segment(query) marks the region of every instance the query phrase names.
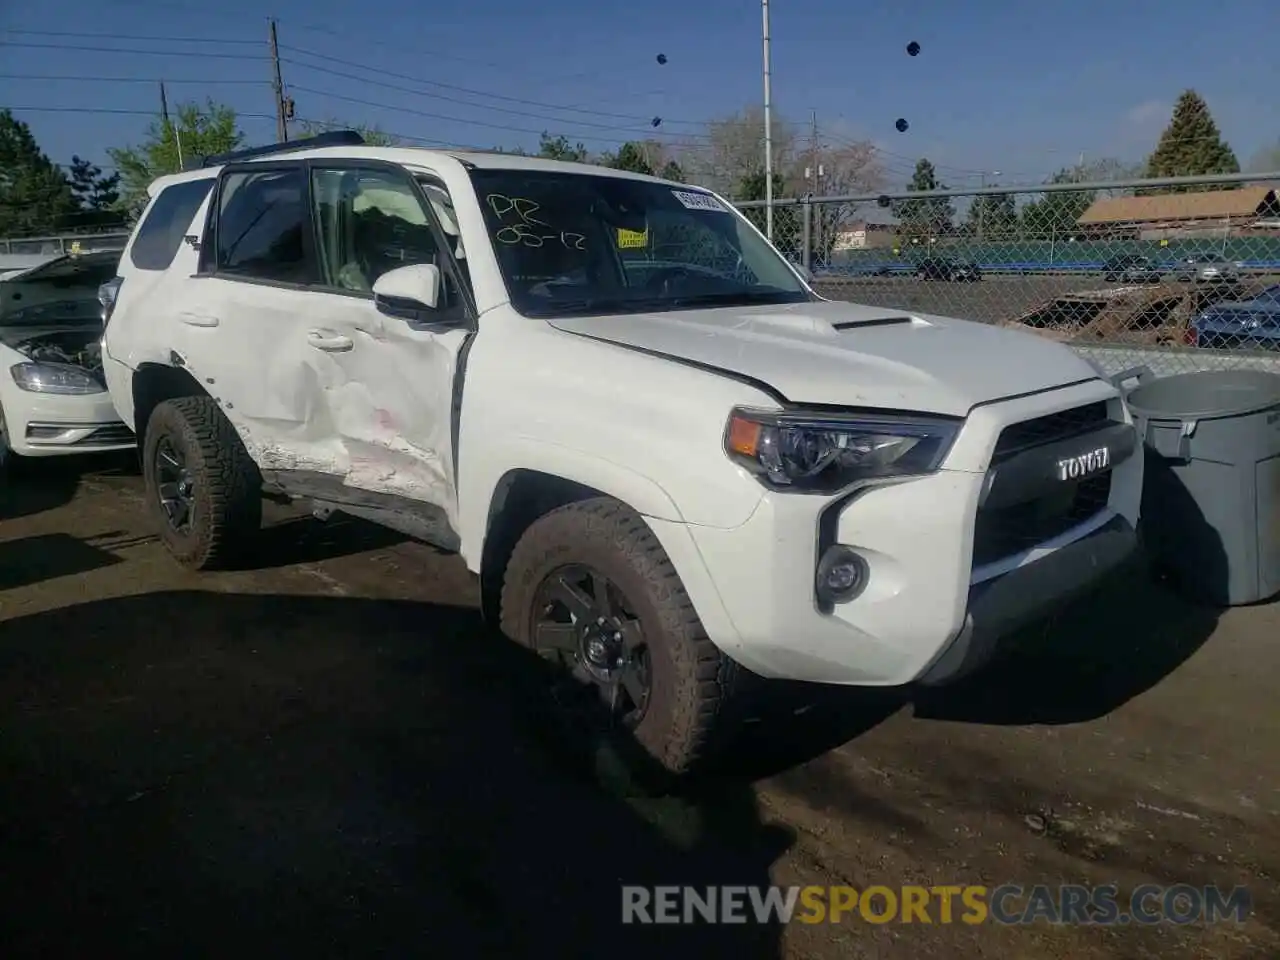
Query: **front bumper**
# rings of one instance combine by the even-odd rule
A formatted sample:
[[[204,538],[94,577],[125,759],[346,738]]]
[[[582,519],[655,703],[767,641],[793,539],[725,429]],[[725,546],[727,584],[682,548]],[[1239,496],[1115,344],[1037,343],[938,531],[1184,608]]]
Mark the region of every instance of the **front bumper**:
[[[765,677],[849,685],[894,685],[918,681],[938,683],[959,677],[986,659],[1010,632],[1104,577],[1133,547],[1141,489],[1142,456],[1131,454],[1111,468],[1108,492],[1090,511],[1051,536],[992,557],[979,550],[979,509],[995,494],[991,457],[1004,427],[1093,403],[1105,403],[1114,422],[1131,422],[1114,386],[1099,380],[974,410],[941,471],[930,476],[872,486],[837,498],[769,493],[746,524],[731,530],[650,521],[673,560],[713,642],[742,665]],[[865,589],[855,599],[822,610],[814,592],[815,569],[820,553],[833,543],[853,547],[865,561],[868,573]]]
[[[2,398],[9,447],[14,453],[29,457],[55,456],[128,449],[136,445],[132,430],[121,421],[107,393],[79,396],[35,394],[15,388],[4,391]]]

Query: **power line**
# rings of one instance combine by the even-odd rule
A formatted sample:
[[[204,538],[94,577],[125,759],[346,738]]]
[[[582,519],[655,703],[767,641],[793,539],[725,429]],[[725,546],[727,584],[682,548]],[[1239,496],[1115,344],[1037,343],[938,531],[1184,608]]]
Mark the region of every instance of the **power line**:
[[[223,79],[219,78],[187,79],[172,79],[156,77],[83,76],[27,74],[0,74],[0,79],[11,80],[64,81],[106,83],[134,83],[153,84],[163,82],[170,85],[212,85],[216,84],[261,85],[269,82],[265,80],[253,80],[242,78]]]
[[[43,113],[73,113],[94,115],[98,114],[107,115],[125,115],[157,117],[156,111],[150,110],[116,108],[94,107],[50,106],[10,106],[5,109],[16,113],[20,112]],[[243,113],[237,110],[235,114],[237,119],[264,120],[274,120],[275,116],[271,114]]]
[[[281,44],[281,50],[351,67],[370,73],[467,94],[521,105],[608,118],[644,122],[648,122],[653,118],[639,115],[592,110],[498,94],[376,68],[370,68],[356,62],[315,52],[302,48]],[[668,120],[664,118],[662,122],[699,126],[704,125],[709,121],[679,118]]]
[[[433,59],[440,59],[496,69],[509,68],[512,64],[480,60],[448,53],[443,53],[433,49],[427,50],[389,43],[385,41],[368,38],[361,38],[365,43],[374,46],[420,56],[427,51]],[[281,19],[281,23],[295,29],[335,37],[347,43],[351,41],[351,36],[328,27],[308,24],[290,19]],[[539,71],[540,75],[550,79],[581,80],[600,75],[600,71],[590,71],[568,74],[553,74]],[[654,91],[661,93],[667,91]]]
[[[517,127],[439,114],[407,107],[398,107],[289,83],[290,91],[301,92],[390,111],[404,113],[425,118],[480,127],[508,132],[539,135],[548,131],[531,128]],[[567,131],[562,134],[570,138],[578,138],[605,142],[624,143],[642,139],[637,130],[632,137],[620,138],[602,137],[595,134]]]
[[[151,50],[115,47],[101,47],[95,46],[16,42],[0,40],[0,46],[28,49],[42,49],[87,52],[112,53],[136,55],[154,55],[172,57],[235,60],[242,61],[264,61],[270,58],[264,55],[237,54],[196,51]]]
[[[31,36],[58,37],[88,39],[172,43],[208,43],[258,46],[261,41],[256,40],[223,38],[116,34],[111,34],[96,32],[73,32],[15,29],[5,29],[4,33]]]
[[[533,113],[525,109],[510,108],[478,103],[434,92],[428,93],[421,89],[376,80],[306,63],[290,58],[282,58],[282,63],[315,71],[322,74],[364,83],[377,87],[418,95],[428,95],[435,99],[472,108],[498,112],[531,119],[543,119],[555,123],[575,123],[581,126],[607,130],[628,129],[615,123],[605,123]]]

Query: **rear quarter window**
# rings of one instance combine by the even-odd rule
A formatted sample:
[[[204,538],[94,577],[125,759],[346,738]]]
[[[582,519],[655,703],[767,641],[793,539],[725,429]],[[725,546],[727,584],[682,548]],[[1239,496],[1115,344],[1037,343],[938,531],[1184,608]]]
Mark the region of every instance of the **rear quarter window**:
[[[197,211],[211,190],[215,178],[210,177],[182,182],[166,187],[151,206],[139,227],[130,252],[130,259],[134,267],[144,270],[161,271],[169,267],[187,232]]]

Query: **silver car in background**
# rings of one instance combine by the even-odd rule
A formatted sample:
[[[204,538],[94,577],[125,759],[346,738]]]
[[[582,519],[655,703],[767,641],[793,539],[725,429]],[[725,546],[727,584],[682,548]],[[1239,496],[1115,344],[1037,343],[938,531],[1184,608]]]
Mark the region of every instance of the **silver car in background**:
[[[1175,271],[1175,279],[1186,282],[1233,283],[1239,280],[1239,271],[1237,265],[1219,253],[1203,253],[1190,256],[1178,261]]]

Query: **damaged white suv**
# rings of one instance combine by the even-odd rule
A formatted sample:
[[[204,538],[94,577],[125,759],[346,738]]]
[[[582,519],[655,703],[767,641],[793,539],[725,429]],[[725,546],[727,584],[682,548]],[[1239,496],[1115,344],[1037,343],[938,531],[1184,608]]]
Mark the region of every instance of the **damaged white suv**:
[[[481,581],[484,608],[509,637],[567,665],[668,769],[685,770],[704,753],[739,666],[764,677],[860,686],[948,682],[983,662],[1010,631],[1106,576],[1134,549],[1143,465],[1120,391],[1071,349],[1032,335],[946,318],[823,300],[747,219],[710,191],[626,172],[508,155],[366,147],[344,134],[209,159],[198,169],[160,179],[123,258],[104,337],[105,370],[113,402],[140,439],[149,500],[170,552],[196,569],[227,563],[254,541],[264,494],[311,500],[320,515],[337,510],[371,519],[458,553]]]

